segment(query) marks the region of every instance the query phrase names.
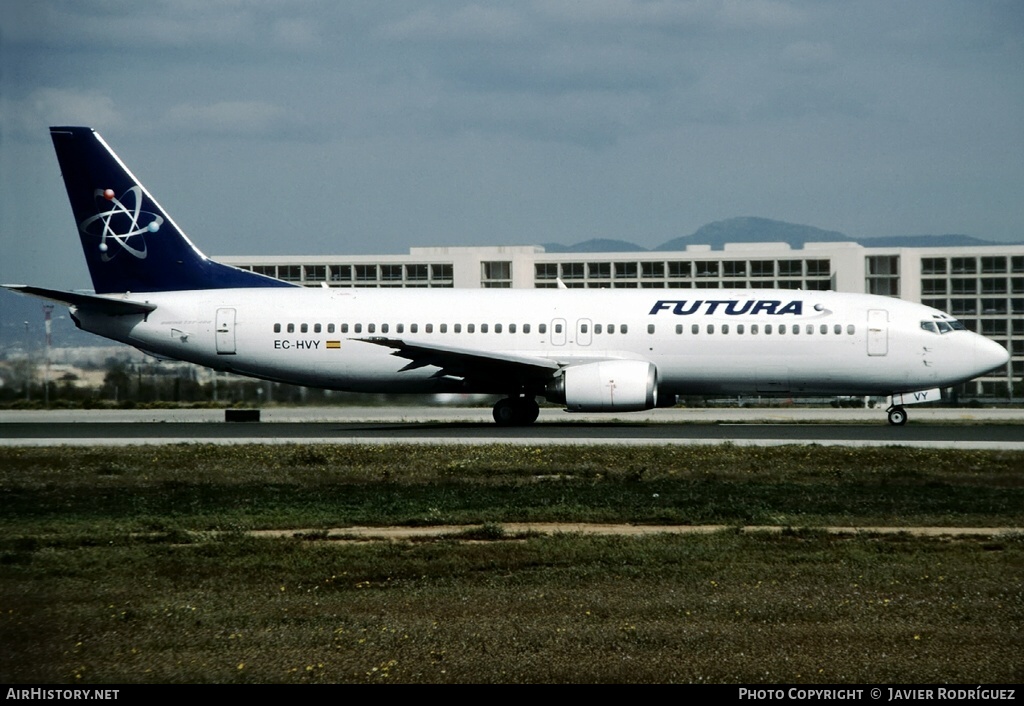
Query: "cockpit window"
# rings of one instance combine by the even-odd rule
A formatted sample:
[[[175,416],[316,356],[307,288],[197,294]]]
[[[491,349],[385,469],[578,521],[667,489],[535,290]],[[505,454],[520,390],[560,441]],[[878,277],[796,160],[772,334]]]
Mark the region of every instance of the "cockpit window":
[[[950,318],[940,319],[936,316],[934,321],[921,321],[921,328],[932,333],[943,334],[953,331],[967,330],[965,325],[957,320]]]

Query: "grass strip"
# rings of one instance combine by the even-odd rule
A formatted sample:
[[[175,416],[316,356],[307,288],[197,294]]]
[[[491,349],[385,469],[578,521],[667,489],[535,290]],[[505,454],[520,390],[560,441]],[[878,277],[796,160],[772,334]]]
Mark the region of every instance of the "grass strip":
[[[935,541],[904,536],[836,538],[815,530],[745,534],[727,531],[701,536],[589,537],[571,535],[506,540],[494,527],[472,538],[400,543],[349,543],[234,536],[192,545],[136,542],[114,547],[47,548],[24,553],[21,561],[0,565],[0,639],[4,645],[0,679],[6,683],[268,682],[484,682],[989,683],[1021,681],[1024,545],[1019,539]]]
[[[1024,522],[1024,453],[878,448],[771,447],[531,448],[496,446],[223,446],[189,445],[125,448],[0,448],[0,645],[0,681],[11,683],[254,682],[487,682],[988,683],[1024,681],[1021,629],[1024,610],[1024,541],[1021,537],[921,539],[908,534],[836,536],[811,528],[825,526],[1023,526]],[[516,535],[502,525],[510,521],[613,522],[790,526],[787,531],[612,537]],[[428,541],[380,542],[328,541],[327,527],[390,525],[467,524],[475,527]],[[246,529],[303,528],[299,537],[252,537]]]
[[[298,527],[311,529],[363,525],[420,525],[519,522],[625,522],[649,524],[944,526],[1024,526],[1024,456],[1022,452],[799,446],[767,447],[608,447],[604,448],[489,446],[227,446],[192,444],[112,449],[66,448],[0,448],[0,492],[5,497],[0,536],[73,537],[84,534],[108,542],[131,533],[179,531],[223,531]]]

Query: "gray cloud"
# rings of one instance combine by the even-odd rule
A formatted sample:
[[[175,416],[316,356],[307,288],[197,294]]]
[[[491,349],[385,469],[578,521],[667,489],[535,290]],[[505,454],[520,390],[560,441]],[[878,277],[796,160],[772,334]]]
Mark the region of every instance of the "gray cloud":
[[[67,242],[69,220],[45,127],[56,122],[96,125],[160,199],[208,252],[301,252],[403,250],[411,245],[562,241],[611,236],[652,245],[720,218],[749,213],[858,234],[959,231],[990,238],[1024,239],[1024,134],[1018,117],[1024,112],[1024,15],[1018,3],[930,0],[824,3],[808,0],[551,0],[532,2],[401,0],[390,2],[262,2],[10,0],[0,21],[0,233],[6,243],[28,232]],[[45,271],[27,245],[0,262],[0,280],[25,279],[21,272]],[[61,268],[83,275],[80,259],[72,244],[53,255]]]

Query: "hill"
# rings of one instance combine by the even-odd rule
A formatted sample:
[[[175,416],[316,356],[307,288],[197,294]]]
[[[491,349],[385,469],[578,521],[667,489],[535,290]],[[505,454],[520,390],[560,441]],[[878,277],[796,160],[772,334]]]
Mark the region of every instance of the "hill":
[[[673,238],[649,250],[632,242],[612,239],[593,239],[572,245],[549,243],[542,245],[548,253],[636,252],[685,250],[688,245],[708,245],[713,250],[721,250],[726,243],[786,242],[792,248],[799,249],[809,242],[855,242],[867,247],[945,247],[988,246],[1005,244],[961,234],[923,235],[904,235],[869,237],[853,236],[837,231],[824,230],[816,227],[757,217],[748,216],[733,218],[706,224],[690,235]]]
[[[684,250],[688,244],[710,245],[714,250],[722,249],[725,243],[787,242],[793,248],[800,248],[807,242],[838,242],[855,240],[842,232],[824,230],[812,226],[802,225],[756,217],[738,217],[706,224],[692,234],[670,240],[654,248],[658,251],[671,250]]]
[[[627,241],[610,239],[592,239],[573,245],[566,245],[555,243],[548,243],[542,244],[546,252],[553,253],[586,253],[609,252],[646,252],[646,248]]]

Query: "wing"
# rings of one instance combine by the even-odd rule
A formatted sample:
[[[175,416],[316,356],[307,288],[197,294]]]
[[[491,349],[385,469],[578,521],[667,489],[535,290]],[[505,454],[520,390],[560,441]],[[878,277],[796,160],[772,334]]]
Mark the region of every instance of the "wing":
[[[524,384],[530,382],[543,383],[553,378],[563,365],[553,359],[512,353],[485,351],[412,342],[401,339],[380,337],[353,339],[394,349],[392,354],[410,361],[400,370],[404,371],[430,366],[439,368],[434,377],[460,377],[473,387],[504,390],[510,383]]]

